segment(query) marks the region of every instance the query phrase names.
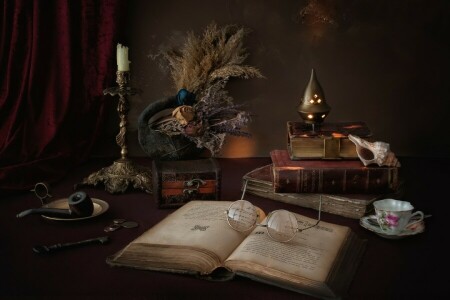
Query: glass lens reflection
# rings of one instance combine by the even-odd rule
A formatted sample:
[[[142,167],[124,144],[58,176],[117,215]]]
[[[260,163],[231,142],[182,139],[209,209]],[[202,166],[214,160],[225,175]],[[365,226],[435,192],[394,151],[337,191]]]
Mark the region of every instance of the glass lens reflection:
[[[292,239],[295,235],[298,230],[298,224],[297,220],[293,214],[285,210],[277,210],[269,214],[267,224],[267,228],[269,236],[274,240],[282,242],[286,242]]]
[[[245,200],[238,200],[231,204],[227,212],[227,220],[230,226],[234,229],[241,232],[249,230],[253,228],[256,224],[258,218],[258,214],[256,208],[249,202]]]

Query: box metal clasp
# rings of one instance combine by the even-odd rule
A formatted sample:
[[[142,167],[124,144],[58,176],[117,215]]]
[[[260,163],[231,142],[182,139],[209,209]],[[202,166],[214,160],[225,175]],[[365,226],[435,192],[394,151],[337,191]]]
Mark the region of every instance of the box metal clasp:
[[[184,182],[184,185],[185,189],[183,189],[183,193],[186,195],[190,195],[198,193],[198,188],[199,190],[200,185],[205,185],[206,183],[204,180],[196,178],[196,179],[189,180]]]

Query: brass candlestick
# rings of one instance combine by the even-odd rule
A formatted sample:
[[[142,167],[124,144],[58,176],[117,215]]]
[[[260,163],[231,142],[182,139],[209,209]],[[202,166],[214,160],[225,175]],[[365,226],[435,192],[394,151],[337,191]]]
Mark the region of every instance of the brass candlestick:
[[[129,109],[129,102],[126,96],[137,94],[139,90],[129,87],[128,85],[130,74],[128,71],[116,71],[118,87],[111,87],[104,90],[103,93],[113,96],[119,95],[119,100],[117,109],[120,120],[119,126],[120,130],[116,137],[116,142],[121,149],[121,158],[115,161],[111,166],[103,168],[84,179],[80,185],[92,185],[96,186],[98,183],[103,182],[105,186],[105,190],[111,193],[124,193],[127,189],[129,184],[132,183],[134,188],[139,188],[151,194],[152,177],[150,169],[136,164],[127,157],[128,151],[126,140],[127,126],[128,123],[127,116]]]

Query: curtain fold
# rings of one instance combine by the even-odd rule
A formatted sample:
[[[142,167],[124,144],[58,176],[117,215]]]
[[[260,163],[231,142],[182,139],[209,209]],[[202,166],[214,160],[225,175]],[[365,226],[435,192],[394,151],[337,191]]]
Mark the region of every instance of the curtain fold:
[[[93,0],[72,1],[68,0],[4,0],[0,11],[0,155],[0,192],[28,189],[39,181],[53,182],[59,179],[72,168],[87,158],[97,137],[102,133],[106,109],[114,104],[102,95],[103,89],[115,84],[115,45],[119,42],[123,42],[120,30],[125,21],[126,13],[126,1],[112,0],[97,1]]]

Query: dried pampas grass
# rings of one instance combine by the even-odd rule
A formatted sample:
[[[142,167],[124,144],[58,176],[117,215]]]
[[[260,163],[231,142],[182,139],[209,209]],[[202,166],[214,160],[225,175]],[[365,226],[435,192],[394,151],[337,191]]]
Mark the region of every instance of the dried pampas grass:
[[[243,65],[248,55],[243,45],[244,36],[250,31],[236,25],[227,25],[223,27],[218,27],[216,23],[211,23],[206,28],[202,36],[196,36],[193,32],[189,32],[185,42],[180,50],[171,49],[162,53],[163,57],[168,63],[170,67],[172,79],[176,90],[184,88],[198,95],[202,95],[211,85],[220,80],[227,80],[232,77],[248,79],[251,78],[262,78],[264,77],[258,69],[252,66],[247,65]]]

